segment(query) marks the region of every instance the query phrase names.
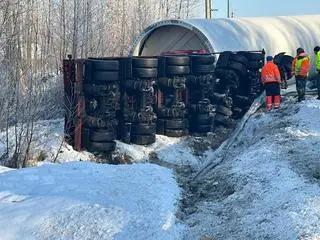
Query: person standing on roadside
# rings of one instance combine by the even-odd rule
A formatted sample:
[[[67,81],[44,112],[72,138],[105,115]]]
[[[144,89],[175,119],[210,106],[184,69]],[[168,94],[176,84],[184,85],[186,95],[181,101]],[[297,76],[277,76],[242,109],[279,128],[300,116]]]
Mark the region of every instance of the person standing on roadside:
[[[295,76],[296,84],[296,88],[298,95],[298,102],[300,102],[305,99],[306,83],[310,68],[310,60],[303,48],[298,48],[296,52],[297,54],[292,63],[292,75]]]
[[[319,96],[316,98],[320,100],[320,47],[318,46],[317,46],[314,48],[314,52],[316,56],[315,63],[317,75],[316,77],[317,81],[317,89],[318,95]]]
[[[280,107],[280,88],[281,78],[279,69],[277,65],[273,63],[273,57],[271,56],[267,56],[266,61],[267,59],[267,62],[262,69],[261,74],[261,80],[265,88],[266,92],[266,107],[269,112],[272,108],[273,102],[274,104],[274,108],[277,109]]]

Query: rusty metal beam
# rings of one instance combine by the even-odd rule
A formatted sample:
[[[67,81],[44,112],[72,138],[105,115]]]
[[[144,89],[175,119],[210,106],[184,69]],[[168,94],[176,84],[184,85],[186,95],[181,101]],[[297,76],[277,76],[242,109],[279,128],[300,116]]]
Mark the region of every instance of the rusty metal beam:
[[[82,140],[83,122],[84,110],[85,106],[85,102],[83,94],[83,69],[85,61],[81,59],[79,59],[75,61],[76,74],[75,81],[75,83],[76,109],[75,122],[74,145],[75,150],[80,151],[82,150]]]

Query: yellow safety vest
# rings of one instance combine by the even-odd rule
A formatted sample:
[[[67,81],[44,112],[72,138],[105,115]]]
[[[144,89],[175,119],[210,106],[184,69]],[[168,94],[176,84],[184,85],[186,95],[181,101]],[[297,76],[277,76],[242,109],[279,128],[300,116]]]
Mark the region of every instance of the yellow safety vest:
[[[320,71],[320,51],[318,51],[316,55],[316,60],[315,63],[316,65],[316,69],[319,73]]]
[[[301,75],[309,76],[308,75],[308,69],[302,69],[302,63],[305,61],[310,61],[309,57],[305,56],[306,57],[303,57],[299,59],[296,60],[295,69],[295,74],[296,76]]]

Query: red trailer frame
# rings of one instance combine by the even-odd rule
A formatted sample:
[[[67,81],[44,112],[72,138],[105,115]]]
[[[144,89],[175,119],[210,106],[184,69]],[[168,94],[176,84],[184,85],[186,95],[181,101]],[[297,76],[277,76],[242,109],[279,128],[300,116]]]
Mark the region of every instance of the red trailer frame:
[[[82,141],[83,121],[85,105],[85,102],[83,94],[83,75],[84,69],[85,59],[72,59],[70,55],[68,59],[63,60],[64,87],[64,102],[66,111],[65,116],[65,121],[64,125],[65,129],[65,139],[69,144],[73,146],[75,150],[80,151],[82,150]]]

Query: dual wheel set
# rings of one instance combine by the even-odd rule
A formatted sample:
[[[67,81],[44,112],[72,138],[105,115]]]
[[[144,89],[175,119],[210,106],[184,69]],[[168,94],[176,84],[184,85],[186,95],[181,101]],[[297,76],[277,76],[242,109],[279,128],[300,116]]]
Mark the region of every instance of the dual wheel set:
[[[193,75],[189,76],[187,80],[188,91],[189,95],[188,107],[189,123],[189,128],[192,133],[203,134],[211,131],[213,127],[213,122],[215,114],[214,107],[211,100],[211,93],[213,92],[216,79],[214,73],[215,69],[215,65],[216,59],[214,55],[210,55],[203,58],[197,57],[192,58]]]
[[[253,101],[263,90],[262,85],[260,82],[260,71],[264,64],[265,54],[264,52],[231,52],[227,51],[221,53],[217,62],[216,67],[215,74],[217,78],[217,83],[213,94],[216,102],[217,102],[216,107],[215,123],[229,127],[234,124],[234,120],[242,117],[249,108]]]
[[[106,60],[104,61],[91,59],[86,62],[83,83],[83,93],[85,105],[83,120],[84,124],[82,132],[82,143],[84,148],[94,152],[111,152],[115,150],[116,144],[115,140],[117,137],[117,133],[116,129],[118,125],[117,116],[117,111],[119,107],[120,95],[120,89],[119,80],[123,77],[119,61],[113,60]]]
[[[156,83],[157,99],[155,107],[158,119],[157,120],[157,133],[171,137],[180,137],[188,134],[188,127],[187,110],[185,104],[186,80],[186,76],[190,74],[190,56],[163,56],[159,58],[159,76]]]
[[[156,138],[155,136],[156,132],[156,115],[153,110],[153,106],[155,101],[154,86],[158,73],[158,58],[132,58],[131,64],[132,72],[132,76],[126,79],[121,82],[122,89],[121,93],[122,99],[119,114],[120,122],[118,127],[120,135],[120,139],[124,142],[128,143],[132,143],[140,145],[146,145],[154,143]]]
[[[191,133],[203,134],[211,131],[213,127],[214,108],[209,99],[214,88],[215,80],[214,72],[216,59],[214,55],[206,55],[176,56],[164,56],[159,59],[165,59],[164,63],[159,66],[165,66],[163,73],[157,80],[157,92],[161,94],[157,99],[157,114],[158,118],[157,125],[157,130],[159,134],[175,137],[179,137]]]

